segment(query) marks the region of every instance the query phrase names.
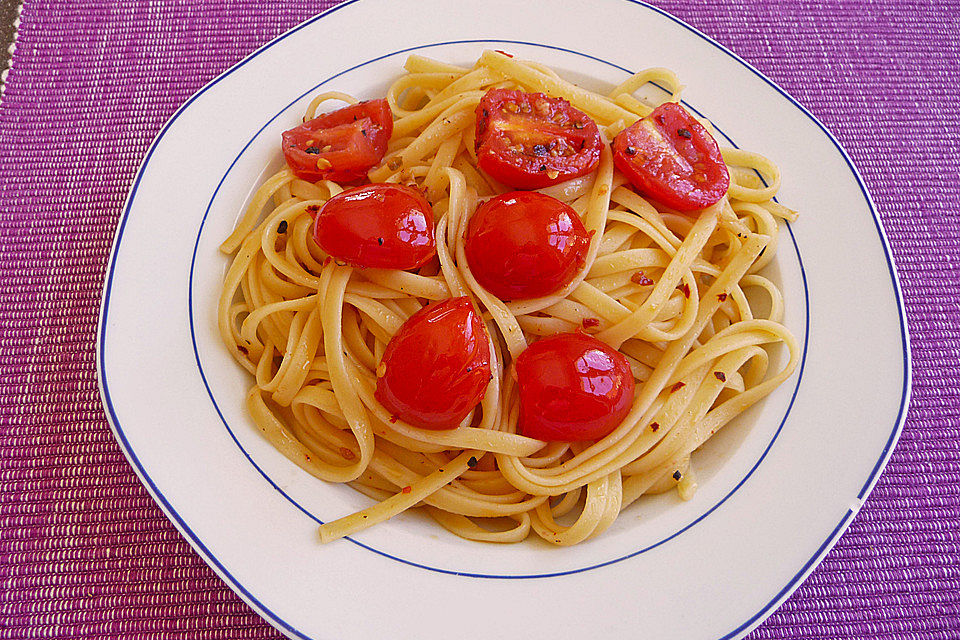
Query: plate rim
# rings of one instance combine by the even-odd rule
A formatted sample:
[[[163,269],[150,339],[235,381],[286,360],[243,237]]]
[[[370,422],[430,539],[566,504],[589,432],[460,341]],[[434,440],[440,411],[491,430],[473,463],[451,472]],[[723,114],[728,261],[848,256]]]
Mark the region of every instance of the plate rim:
[[[170,127],[201,95],[274,45],[332,13],[362,1],[346,0],[284,31],[243,58],[193,93],[165,122],[148,148],[138,168],[124,203],[106,267],[96,338],[96,372],[101,401],[112,432],[128,462],[156,504],[194,550],[234,592],[266,621],[289,637],[311,640],[315,638],[296,629],[260,602],[216,557],[169,503],[143,467],[121,428],[111,400],[104,359],[109,301],[119,247],[137,189],[153,154]],[[768,617],[796,590],[836,543],[862,507],[866,496],[872,491],[888,462],[903,430],[912,390],[912,355],[906,311],[899,275],[893,260],[893,253],[876,206],[858,169],[841,143],[820,120],[770,78],[721,43],[666,11],[641,0],[619,0],[659,14],[711,45],[734,60],[771,87],[818,127],[841,155],[864,197],[880,240],[892,285],[899,318],[903,364],[902,394],[894,427],[857,497],[856,503],[849,508],[840,521],[809,559],[777,594],[755,614],[719,640],[742,637]]]

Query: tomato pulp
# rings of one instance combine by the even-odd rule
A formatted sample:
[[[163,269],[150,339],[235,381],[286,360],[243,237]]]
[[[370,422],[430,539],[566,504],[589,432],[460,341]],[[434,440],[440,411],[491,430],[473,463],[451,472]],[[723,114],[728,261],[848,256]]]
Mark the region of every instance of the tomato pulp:
[[[690,211],[704,208],[718,202],[726,193],[729,186],[729,175],[716,141],[683,107],[675,103],[664,103],[647,116],[620,133],[613,142],[613,156],[615,165],[639,192],[679,211]]]
[[[597,125],[589,116],[571,106],[569,102],[540,93],[529,93],[517,90],[491,89],[483,96],[476,110],[476,149],[478,166],[497,180],[518,189],[537,189],[584,175],[594,169],[599,161],[602,142]]]
[[[359,103],[318,117],[282,134],[282,148],[287,163],[296,176],[307,181],[329,180],[347,183],[354,182],[364,177],[369,169],[378,164],[383,157],[393,129],[393,117],[387,100],[379,99]]]

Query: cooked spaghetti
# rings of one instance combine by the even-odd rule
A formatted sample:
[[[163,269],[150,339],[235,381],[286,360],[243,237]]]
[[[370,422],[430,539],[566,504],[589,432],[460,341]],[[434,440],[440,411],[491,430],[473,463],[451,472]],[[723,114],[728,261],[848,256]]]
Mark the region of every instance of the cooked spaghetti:
[[[489,89],[518,89],[564,99],[594,120],[608,142],[659,106],[637,95],[649,82],[668,89],[667,101],[679,102],[680,82],[668,69],[649,69],[633,76],[604,96],[582,89],[541,65],[487,50],[470,69],[413,56],[387,94],[394,127],[381,160],[367,172],[363,183],[397,183],[416,187],[427,199],[435,217],[436,259],[411,270],[354,267],[331,258],[314,240],[314,218],[327,201],[347,188],[329,179],[303,180],[287,166],[261,184],[221,251],[233,256],[218,305],[219,329],[226,347],[253,378],[246,402],[252,419],[265,437],[298,466],[321,480],[346,484],[376,500],[370,507],[320,526],[320,540],[330,542],[417,507],[455,535],[479,541],[518,542],[533,533],[556,545],[573,545],[599,534],[640,496],[674,490],[688,500],[698,486],[691,457],[715,433],[786,380],[798,364],[799,344],[781,322],[784,307],[780,289],[761,272],[775,257],[780,219],[794,220],[797,214],[774,201],[780,182],[778,166],[758,153],[722,148],[730,185],[718,202],[697,211],[682,213],[636,191],[615,165],[610,145],[604,143],[597,166],[588,173],[539,190],[576,210],[590,238],[581,269],[558,292],[531,299],[503,301],[481,286],[467,261],[463,239],[478,204],[510,189],[477,167],[476,108]],[[455,429],[416,428],[384,407],[376,396],[381,361],[391,339],[410,317],[430,303],[468,295],[488,333],[490,376],[481,401]],[[521,434],[516,359],[540,337],[577,332],[587,333],[624,355],[636,388],[626,417],[602,438],[580,442],[543,441]],[[309,103],[305,123],[331,102],[357,103],[351,96],[326,92]],[[787,364],[769,370],[774,347],[785,344]]]

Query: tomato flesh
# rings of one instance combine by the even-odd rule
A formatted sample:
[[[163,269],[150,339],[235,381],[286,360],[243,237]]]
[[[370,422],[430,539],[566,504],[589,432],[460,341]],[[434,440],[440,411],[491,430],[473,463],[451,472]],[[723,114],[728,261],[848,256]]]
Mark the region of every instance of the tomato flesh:
[[[516,362],[520,401],[519,432],[527,436],[548,441],[583,441],[601,439],[615,429],[631,410],[634,396],[635,382],[627,360],[622,354],[592,336],[580,333],[564,333],[539,340],[522,352]]]
[[[571,106],[569,102],[540,93],[530,93],[517,90],[491,89],[483,96],[476,110],[476,149],[478,166],[495,179],[517,189],[535,189],[545,187],[589,173],[596,167],[599,161],[602,142],[597,125],[589,116]]]
[[[465,251],[471,272],[482,286],[494,295],[504,300],[518,300],[536,298],[556,292],[572,281],[585,262],[590,238],[577,212],[567,204],[539,192],[517,191],[500,195],[482,204],[470,220],[465,239]]]
[[[386,150],[393,128],[392,112],[386,100],[378,99],[359,103],[318,117],[282,134],[282,147],[287,163],[296,176],[307,181],[329,180],[347,183],[354,182],[364,177],[368,170],[380,162]]]
[[[718,202],[726,193],[729,186],[729,175],[715,139],[681,106],[675,103],[665,103],[618,135],[613,142],[613,156],[615,165],[639,192],[679,211],[690,211],[704,208]]]
[[[409,270],[425,264],[436,254],[433,211],[426,199],[416,189],[398,184],[373,184],[346,190],[328,200],[317,213],[314,225],[314,239],[321,248],[330,255],[353,266]]]
[[[404,323],[387,345],[379,368],[375,397],[390,412],[411,425],[427,429],[439,430],[455,428],[482,399],[490,378],[490,356],[487,332],[482,320],[468,297],[460,297],[431,304],[417,312]]]

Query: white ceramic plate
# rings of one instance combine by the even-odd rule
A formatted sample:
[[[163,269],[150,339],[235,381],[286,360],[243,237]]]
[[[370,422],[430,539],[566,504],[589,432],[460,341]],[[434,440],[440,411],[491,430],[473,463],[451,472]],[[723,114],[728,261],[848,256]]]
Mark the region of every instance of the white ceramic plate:
[[[773,611],[818,563],[855,515],[883,467],[899,434],[910,388],[908,343],[899,287],[879,220],[860,177],[835,139],[802,107],[734,54],[658,9],[626,0],[558,1],[548,6],[504,0],[460,4],[446,0],[367,0],[344,3],[279,37],[222,75],[188,101],[162,129],[139,170],[118,229],[104,292],[97,356],[103,401],[118,441],[139,476],[178,529],[218,574],[261,615],[290,637],[352,640],[390,636],[424,639],[492,632],[502,638],[652,637],[709,639],[741,637]],[[294,466],[257,435],[241,403],[248,381],[218,342],[214,307],[227,261],[215,250],[269,166],[280,166],[279,133],[299,122],[305,103],[322,87],[371,98],[382,94],[410,51],[461,64],[475,59],[484,48],[502,49],[549,64],[574,81],[596,88],[619,83],[630,71],[649,66],[672,67],[686,83],[685,102],[710,117],[729,141],[772,157],[784,171],[780,199],[803,214],[783,235],[777,268],[788,302],[786,322],[804,343],[803,368],[775,393],[714,439],[696,457],[702,487],[689,503],[667,495],[634,504],[601,538],[562,550],[536,542],[503,547],[463,541],[412,513],[345,540],[321,547],[315,526],[368,504],[348,487],[325,485]]]

